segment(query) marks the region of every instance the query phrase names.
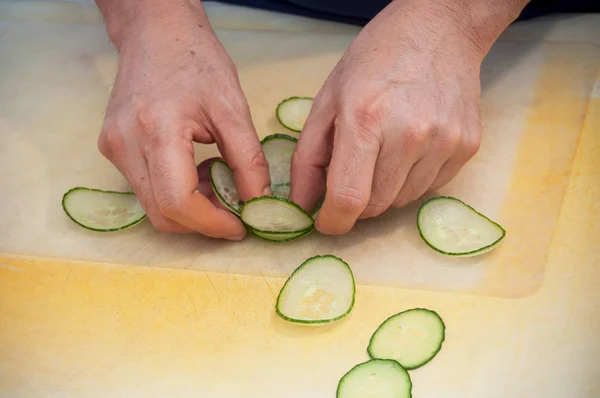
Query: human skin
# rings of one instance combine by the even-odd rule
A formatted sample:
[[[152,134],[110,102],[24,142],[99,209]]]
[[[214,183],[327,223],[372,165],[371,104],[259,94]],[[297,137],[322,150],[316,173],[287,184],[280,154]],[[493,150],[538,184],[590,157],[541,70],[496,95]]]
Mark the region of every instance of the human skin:
[[[326,192],[325,200],[316,221],[316,229],[325,234],[343,234],[349,231],[358,219],[376,217],[391,207],[401,207],[447,184],[478,151],[481,135],[480,110],[480,65],[493,43],[504,29],[517,18],[527,1],[485,0],[398,0],[391,3],[362,30],[331,73],[316,98],[299,140],[292,164],[292,190],[291,199],[303,207],[311,209]]]
[[[480,90],[479,73],[481,62],[498,36],[519,15],[527,0],[441,0],[434,2],[394,0],[360,32],[319,91],[293,157],[291,199],[309,211],[326,192],[325,200],[315,223],[320,233],[336,235],[349,232],[358,219],[378,216],[390,207],[401,207],[448,183],[479,148],[481,129],[479,111]],[[234,171],[236,185],[243,200],[270,193],[268,169],[233,62],[217,38],[199,0],[96,0],[105,20],[108,34],[119,53],[119,67],[98,144],[100,151],[127,178],[155,227],[162,232],[199,233],[216,238],[242,240],[246,232],[241,222],[218,203],[207,182],[206,161],[195,167],[192,142],[207,144],[216,143],[222,155]]]

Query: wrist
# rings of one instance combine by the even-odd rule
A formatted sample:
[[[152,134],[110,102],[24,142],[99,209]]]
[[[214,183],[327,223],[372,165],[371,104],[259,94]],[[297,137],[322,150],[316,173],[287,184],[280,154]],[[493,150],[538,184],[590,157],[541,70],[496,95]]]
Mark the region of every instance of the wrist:
[[[449,7],[453,7],[456,11],[455,17],[458,17],[457,24],[462,24],[462,28],[481,60],[486,56],[493,44],[508,26],[515,21],[529,0],[477,0],[473,1],[465,0],[449,0]]]
[[[485,57],[494,43],[502,33],[519,15],[529,0],[439,0],[434,2],[421,2],[423,7],[431,7],[435,13],[445,20],[450,27],[451,33],[457,34],[457,38],[464,41],[472,50],[477,58],[482,61]]]
[[[183,21],[189,21],[191,17],[200,24],[208,23],[207,17],[199,0],[95,0],[103,16],[108,36],[118,50],[126,37],[138,31],[161,30],[167,27],[173,27],[180,26]]]
[[[479,61],[483,60],[493,44],[504,30],[517,18],[529,0],[438,0],[434,1],[406,0],[395,0],[390,6],[394,14],[399,18],[398,25],[404,24],[419,25],[429,32],[422,32],[424,45],[435,46],[435,51],[442,51],[446,49],[455,55],[463,55],[465,50],[472,55]]]

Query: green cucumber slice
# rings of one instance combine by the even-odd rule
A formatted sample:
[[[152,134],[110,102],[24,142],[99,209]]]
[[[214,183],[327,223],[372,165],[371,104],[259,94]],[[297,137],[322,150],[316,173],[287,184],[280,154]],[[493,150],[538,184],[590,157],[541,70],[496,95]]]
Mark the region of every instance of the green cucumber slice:
[[[314,220],[300,207],[294,203],[286,199],[270,196],[263,196],[249,200],[244,204],[240,214],[242,221],[255,231],[271,233],[284,233],[303,232],[314,227]]]
[[[290,322],[308,325],[321,325],[339,320],[347,316],[352,310],[355,300],[355,281],[352,271],[347,263],[334,255],[317,255],[306,260],[297,268],[286,281],[279,293],[276,305],[276,313],[283,319]]]
[[[291,171],[291,167],[292,157],[297,143],[297,139],[288,135],[282,134],[273,134],[264,138],[261,142],[265,157],[269,166],[269,170],[271,182],[271,188],[274,196],[289,198],[290,191]]]
[[[243,204],[235,184],[233,172],[224,160],[215,160],[209,164],[209,179],[214,192],[217,197],[222,204],[235,214],[239,215]]]
[[[277,232],[278,233],[267,232],[263,232],[259,231],[249,228],[249,230],[261,239],[273,242],[287,242],[301,238],[306,236],[313,232],[315,228],[310,228],[305,231],[287,233],[283,233]]]
[[[313,98],[293,96],[283,100],[278,105],[276,109],[276,117],[281,124],[288,129],[295,132],[301,132],[310,112],[313,102]]]
[[[279,184],[271,185],[271,189],[274,196],[282,198],[289,198],[291,192],[291,188],[290,183],[283,183]]]
[[[393,360],[379,359],[372,359],[355,366],[346,373],[340,380],[338,384],[336,398],[412,398],[412,382],[409,374],[399,363]]]
[[[89,230],[101,232],[109,232],[125,230],[134,226],[140,223],[147,217],[144,209],[134,193],[130,192],[124,192],[110,191],[84,187],[74,187],[64,194],[62,200],[62,205],[63,209],[69,218],[77,224]]]
[[[417,222],[419,232],[421,237],[429,247],[438,252],[446,255],[467,257],[483,254],[496,248],[506,235],[504,228],[462,201],[456,198],[447,196],[442,196],[430,199],[423,203],[418,211]]]
[[[445,339],[445,324],[439,315],[434,311],[422,308],[415,308],[398,313],[385,320],[377,329],[371,337],[367,350],[370,357],[380,359],[390,359],[398,361],[405,369],[410,370],[418,368],[431,361],[440,350]]]

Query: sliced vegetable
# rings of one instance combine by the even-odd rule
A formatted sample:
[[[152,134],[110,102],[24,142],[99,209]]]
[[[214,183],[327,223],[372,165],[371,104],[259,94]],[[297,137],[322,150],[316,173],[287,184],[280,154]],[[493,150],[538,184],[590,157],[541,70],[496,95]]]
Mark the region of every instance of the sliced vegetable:
[[[412,398],[412,381],[407,371],[397,362],[393,360],[379,359],[372,359],[354,366],[339,380],[336,398]]]
[[[415,369],[429,362],[440,350],[445,339],[445,326],[440,316],[432,310],[421,308],[416,308],[401,312],[390,317],[381,324],[371,337],[367,350],[370,357],[380,359],[392,359],[397,361],[407,370]]]
[[[299,266],[286,281],[277,298],[276,313],[283,319],[295,323],[314,325],[329,323],[342,319],[350,313],[354,305],[355,299],[355,283],[353,274],[348,264],[338,257],[331,255],[318,255],[308,259]]]
[[[304,232],[314,227],[314,220],[300,207],[294,203],[286,199],[270,196],[262,196],[250,200],[244,204],[240,214],[242,221],[255,231],[273,233],[283,233]]]
[[[306,236],[314,231],[314,228],[310,228],[305,231],[286,233],[281,233],[263,232],[259,231],[249,228],[249,230],[257,236],[263,239],[268,241],[279,242],[286,242],[298,239]]]
[[[281,184],[276,184],[271,186],[271,190],[272,190],[274,196],[282,198],[289,198],[291,191],[291,187],[290,183],[283,183]]]
[[[140,223],[147,217],[144,209],[134,193],[110,191],[83,187],[75,187],[66,192],[63,196],[62,203],[63,209],[69,218],[79,225],[87,229],[100,232],[108,232],[124,230],[132,227]]]
[[[427,245],[437,252],[447,255],[458,256],[472,256],[479,255],[494,249],[505,237],[506,231],[499,225],[460,200],[452,197],[443,196],[430,199],[422,204],[418,212],[417,223],[420,235]]]
[[[308,117],[313,103],[313,99],[309,97],[299,97],[295,96],[285,99],[279,103],[276,109],[276,117],[281,124],[288,129],[295,132],[301,132]]]
[[[290,191],[291,171],[291,166],[292,156],[296,147],[297,139],[288,135],[280,134],[274,134],[264,138],[261,142],[266,160],[269,165],[269,171],[271,182],[271,187],[274,196],[289,198]]]
[[[209,177],[212,188],[220,202],[231,211],[239,216],[243,204],[235,184],[233,172],[224,160],[217,160],[212,162],[209,167]]]

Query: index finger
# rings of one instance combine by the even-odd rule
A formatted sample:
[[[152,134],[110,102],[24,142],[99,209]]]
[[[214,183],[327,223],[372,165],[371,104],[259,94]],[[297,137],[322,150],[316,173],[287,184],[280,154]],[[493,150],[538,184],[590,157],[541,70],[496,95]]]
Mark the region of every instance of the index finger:
[[[215,121],[215,139],[223,157],[233,172],[235,184],[242,200],[247,201],[253,198],[267,194],[271,194],[269,167],[257,134],[252,123],[250,113],[246,102],[236,113],[233,108],[223,107],[227,113],[226,117]]]
[[[210,200],[198,192],[198,176],[194,159],[192,142],[174,134],[172,139],[159,146],[150,147],[145,152],[155,200],[159,210],[164,216],[204,235],[215,238],[224,238],[239,240],[245,236],[246,231],[241,222],[230,212],[216,207]]]
[[[315,99],[312,108],[300,135],[292,160],[291,171],[291,200],[307,211],[312,211],[325,192],[326,180],[326,169],[330,162],[332,153],[333,121],[335,113],[331,106],[331,102],[327,91],[324,91],[324,95],[318,95]]]
[[[360,133],[351,124],[342,121],[336,128],[333,145],[333,150],[327,178],[327,189],[324,202],[315,223],[316,229],[325,234],[342,234],[348,232],[353,226],[368,204],[370,198],[374,171],[380,148],[380,143],[376,136],[364,131]]]

